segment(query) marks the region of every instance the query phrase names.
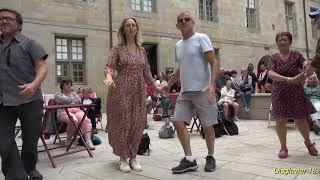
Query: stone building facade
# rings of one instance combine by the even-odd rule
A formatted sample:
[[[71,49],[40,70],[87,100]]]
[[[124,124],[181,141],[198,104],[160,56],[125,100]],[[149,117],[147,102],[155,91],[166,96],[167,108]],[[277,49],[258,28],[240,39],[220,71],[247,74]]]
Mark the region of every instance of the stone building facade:
[[[131,16],[135,16],[142,27],[142,41],[148,52],[149,59],[153,73],[159,74],[168,68],[175,67],[175,43],[182,37],[175,26],[176,22],[176,16],[180,11],[187,10],[194,15],[196,22],[196,32],[207,33],[213,42],[220,64],[227,70],[245,68],[249,62],[257,65],[261,57],[267,54],[271,54],[276,51],[275,40],[276,33],[280,31],[291,31],[294,35],[293,48],[300,50],[307,57],[313,57],[316,42],[320,35],[319,30],[314,29],[310,19],[307,15],[311,10],[320,6],[320,0],[0,0],[0,7],[12,8],[21,12],[24,18],[23,32],[40,42],[50,55],[47,62],[50,68],[43,87],[45,93],[54,93],[59,91],[58,80],[65,78],[72,78],[76,88],[84,86],[94,88],[99,96],[105,97],[106,89],[103,84],[105,59],[111,46],[117,44],[117,30],[122,19]]]

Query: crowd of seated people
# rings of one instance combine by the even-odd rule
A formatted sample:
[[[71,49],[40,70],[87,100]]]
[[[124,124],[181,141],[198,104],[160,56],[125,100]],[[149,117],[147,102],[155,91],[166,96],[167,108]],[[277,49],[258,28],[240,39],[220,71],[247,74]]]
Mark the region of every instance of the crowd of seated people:
[[[158,92],[155,92],[153,88],[150,86],[146,85],[146,94],[147,98],[146,102],[147,112],[149,114],[153,108],[154,112],[153,113],[154,117],[152,118],[159,120],[165,116],[169,116],[169,114],[165,114],[163,113],[168,113],[170,106],[170,95],[166,94],[162,94]],[[173,74],[171,73],[166,73],[168,74],[161,73],[161,75],[153,75],[153,77],[157,84],[161,86],[162,87],[167,85],[167,83]],[[170,93],[173,94],[180,92],[181,86],[179,81],[172,86],[171,85]],[[162,113],[160,115],[159,113],[159,109],[162,109]]]
[[[246,69],[241,69],[240,72],[240,76],[238,76],[238,74],[237,70],[225,71],[223,67],[220,67],[219,73],[218,73],[216,81],[216,90],[217,100],[219,100],[221,96],[221,91],[224,86],[225,86],[227,81],[231,79],[232,85],[233,90],[234,88],[235,94],[235,99],[239,99],[240,103],[240,105],[244,111],[249,111],[251,96],[256,90],[256,85],[258,80],[256,74],[252,71],[254,71],[253,64],[249,63]],[[232,108],[229,109],[232,111]]]

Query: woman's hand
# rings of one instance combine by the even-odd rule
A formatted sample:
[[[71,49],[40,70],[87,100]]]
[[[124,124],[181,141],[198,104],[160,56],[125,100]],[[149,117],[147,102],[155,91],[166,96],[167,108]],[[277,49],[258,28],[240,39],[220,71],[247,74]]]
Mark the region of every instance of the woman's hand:
[[[305,61],[303,65],[303,72],[307,74],[308,75],[312,75],[315,71],[316,69],[311,65],[311,61]]]
[[[154,87],[156,92],[158,92],[163,93],[163,89],[159,84],[155,83],[154,82]]]
[[[111,77],[109,74],[105,80],[104,79],[104,84],[108,87],[112,86],[115,87],[115,84],[112,77]]]
[[[307,78],[303,75],[300,74],[294,77],[287,77],[286,79],[287,83],[298,84],[304,84],[304,83],[306,79]]]

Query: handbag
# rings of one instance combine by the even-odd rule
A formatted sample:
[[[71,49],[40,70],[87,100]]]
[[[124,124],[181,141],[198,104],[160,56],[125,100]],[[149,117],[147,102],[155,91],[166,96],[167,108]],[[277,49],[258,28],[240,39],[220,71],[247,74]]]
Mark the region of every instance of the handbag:
[[[168,119],[166,119],[166,121],[164,125],[160,128],[158,134],[159,134],[159,138],[164,139],[172,138],[174,137],[174,133],[175,133],[173,129],[173,127]]]

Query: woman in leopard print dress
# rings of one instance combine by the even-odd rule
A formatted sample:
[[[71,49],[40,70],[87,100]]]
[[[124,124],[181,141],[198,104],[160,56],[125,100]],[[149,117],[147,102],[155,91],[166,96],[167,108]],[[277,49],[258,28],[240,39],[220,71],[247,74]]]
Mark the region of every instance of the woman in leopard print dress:
[[[120,170],[124,172],[130,171],[130,168],[136,171],[141,171],[142,169],[140,164],[136,159],[137,150],[142,136],[146,121],[146,106],[145,108],[146,97],[145,84],[153,86],[158,90],[159,90],[152,77],[146,55],[145,49],[141,47],[138,41],[139,26],[134,18],[128,18],[123,20],[118,33],[120,44],[112,48],[106,63],[105,72],[106,78],[105,82],[108,87],[107,104],[108,136],[109,144],[112,146],[114,154],[120,157]]]

